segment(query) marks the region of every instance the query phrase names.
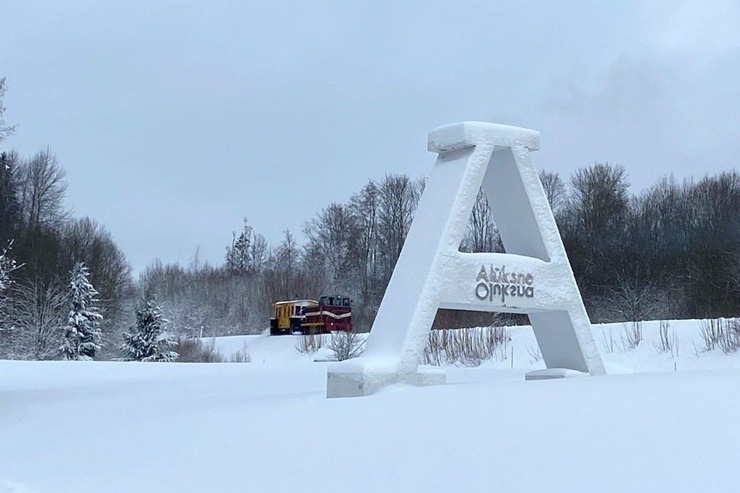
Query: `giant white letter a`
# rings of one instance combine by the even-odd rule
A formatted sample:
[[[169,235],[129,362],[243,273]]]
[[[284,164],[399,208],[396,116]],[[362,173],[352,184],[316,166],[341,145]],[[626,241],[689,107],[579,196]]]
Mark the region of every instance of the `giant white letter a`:
[[[568,369],[595,375],[604,374],[604,368],[592,335],[589,321],[552,213],[529,153],[539,148],[539,133],[531,130],[488,123],[465,122],[435,129],[429,135],[428,148],[439,155],[427,183],[410,230],[375,320],[362,358],[331,365],[328,370],[327,397],[365,396],[384,386],[395,383],[444,383],[444,373],[420,371],[418,365],[438,308],[528,314],[547,369]],[[461,253],[459,249],[477,193],[483,187],[507,253]]]

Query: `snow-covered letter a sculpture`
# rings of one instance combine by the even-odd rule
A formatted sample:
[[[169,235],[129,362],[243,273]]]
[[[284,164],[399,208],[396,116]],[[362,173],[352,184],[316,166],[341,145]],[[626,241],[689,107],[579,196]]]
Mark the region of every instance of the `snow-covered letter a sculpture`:
[[[327,397],[345,397],[367,395],[384,386],[395,383],[428,384],[445,382],[444,372],[421,372],[418,364],[438,308],[528,314],[547,368],[570,370],[597,375],[605,372],[591,332],[590,324],[552,213],[536,171],[531,162],[530,152],[539,149],[539,133],[532,130],[488,123],[464,122],[435,129],[429,134],[428,149],[439,154],[436,163],[428,180],[411,227],[368,339],[364,357],[331,365],[328,371]],[[459,249],[477,193],[483,187],[507,253],[461,253]]]

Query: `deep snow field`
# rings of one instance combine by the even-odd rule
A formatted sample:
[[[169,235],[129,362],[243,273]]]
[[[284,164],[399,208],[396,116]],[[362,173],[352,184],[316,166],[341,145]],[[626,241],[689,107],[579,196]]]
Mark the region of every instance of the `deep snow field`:
[[[181,363],[53,362],[0,361],[0,492],[529,492],[740,492],[740,354],[704,351],[698,321],[672,321],[671,328],[678,340],[678,354],[658,353],[658,322],[645,322],[642,344],[634,350],[622,349],[623,324],[594,325],[594,335],[609,372],[608,376],[524,382],[524,372],[545,366],[536,359],[535,341],[530,328],[512,328],[508,351],[476,368],[446,366],[448,385],[419,388],[396,386],[366,398],[325,399],[326,365],[296,351],[297,337],[250,336],[222,338],[212,341],[226,357],[247,348],[252,363],[190,364]]]

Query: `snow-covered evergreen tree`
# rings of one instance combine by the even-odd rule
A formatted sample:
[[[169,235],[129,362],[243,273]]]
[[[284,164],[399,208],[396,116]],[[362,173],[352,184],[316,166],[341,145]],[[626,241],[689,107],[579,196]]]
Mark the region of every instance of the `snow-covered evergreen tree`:
[[[231,247],[227,247],[226,262],[227,269],[233,272],[241,273],[245,273],[249,270],[251,265],[250,252],[250,248],[252,240],[252,228],[248,223],[246,217],[244,221],[243,231],[238,236],[234,233]]]
[[[4,321],[7,315],[5,307],[6,301],[6,291],[9,287],[11,283],[10,274],[12,271],[18,268],[14,260],[9,257],[9,251],[12,245],[11,241],[8,246],[3,249],[0,253],[0,329],[4,325]]]
[[[67,324],[64,329],[62,344],[60,349],[65,360],[92,360],[100,347],[101,335],[100,322],[103,318],[96,306],[98,293],[88,279],[89,271],[83,262],[78,262],[71,271],[69,286],[69,299],[70,307]]]
[[[154,299],[147,299],[136,309],[136,324],[130,331],[123,334],[124,343],[121,347],[126,361],[165,362],[174,361],[178,356],[177,352],[168,350],[177,343],[172,337],[163,332],[163,326],[168,322],[163,317],[161,308]]]
[[[13,260],[9,258],[8,252],[8,248],[4,248],[0,254],[0,292],[4,291],[8,287],[10,283],[10,279],[9,275],[11,271],[15,269],[15,264]]]

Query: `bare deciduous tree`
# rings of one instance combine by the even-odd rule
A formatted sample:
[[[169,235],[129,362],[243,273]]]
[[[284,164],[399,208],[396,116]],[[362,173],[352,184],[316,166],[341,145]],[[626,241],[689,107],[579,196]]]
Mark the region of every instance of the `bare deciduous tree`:
[[[369,330],[372,319],[377,311],[382,293],[379,288],[378,236],[379,192],[377,184],[371,179],[361,190],[350,198],[349,209],[354,218],[355,229],[351,244],[351,258],[354,281],[354,289],[350,294],[356,301],[353,316],[353,322],[357,330]]]
[[[567,194],[565,184],[558,173],[541,170],[539,173],[539,178],[552,211],[557,216],[566,204],[567,198]]]
[[[65,305],[66,299],[65,292],[61,285],[54,282],[48,284],[38,280],[20,282],[14,286],[10,304],[10,328],[13,344],[9,357],[43,360],[57,358],[63,329],[65,322]]]
[[[107,230],[92,219],[86,217],[67,224],[62,230],[63,238],[63,259],[65,269],[69,270],[76,262],[83,262],[90,269],[91,279],[99,293],[102,308],[105,313],[106,319],[112,321],[119,317],[123,300],[132,287],[131,268],[123,253],[118,247]]]
[[[503,251],[503,246],[496,226],[493,217],[487,198],[483,190],[479,189],[470,217],[467,233],[462,245],[464,250],[475,253]]]
[[[307,224],[304,231],[314,250],[320,252],[322,263],[327,272],[330,290],[335,293],[345,293],[349,292],[348,276],[350,272],[351,263],[350,252],[353,239],[352,234],[356,229],[355,219],[347,207],[337,203],[332,203],[321,211],[318,216]]]
[[[26,162],[22,163],[19,170],[21,217],[26,228],[30,230],[37,230],[43,225],[58,225],[64,222],[69,216],[69,212],[64,209],[63,202],[67,190],[66,172],[59,164],[56,156],[48,149],[39,152]]]
[[[590,167],[578,169],[572,177],[572,198],[576,216],[578,229],[586,237],[606,236],[613,235],[615,229],[622,227],[629,205],[627,173],[624,166],[605,163],[597,163]]]
[[[7,87],[6,84],[6,77],[0,78],[0,144],[10,135],[15,131],[16,127],[15,125],[7,125],[4,119],[4,115],[6,108],[4,105],[4,98]]]
[[[383,283],[387,283],[396,264],[410,227],[420,196],[421,184],[413,182],[407,175],[401,175],[387,174],[379,185],[378,236],[378,247],[381,263]]]
[[[277,275],[274,280],[274,284],[278,291],[280,299],[287,299],[298,296],[302,289],[299,285],[300,283],[300,268],[301,253],[296,242],[294,237],[289,230],[285,230],[283,239],[276,251],[274,266],[274,270]]]

